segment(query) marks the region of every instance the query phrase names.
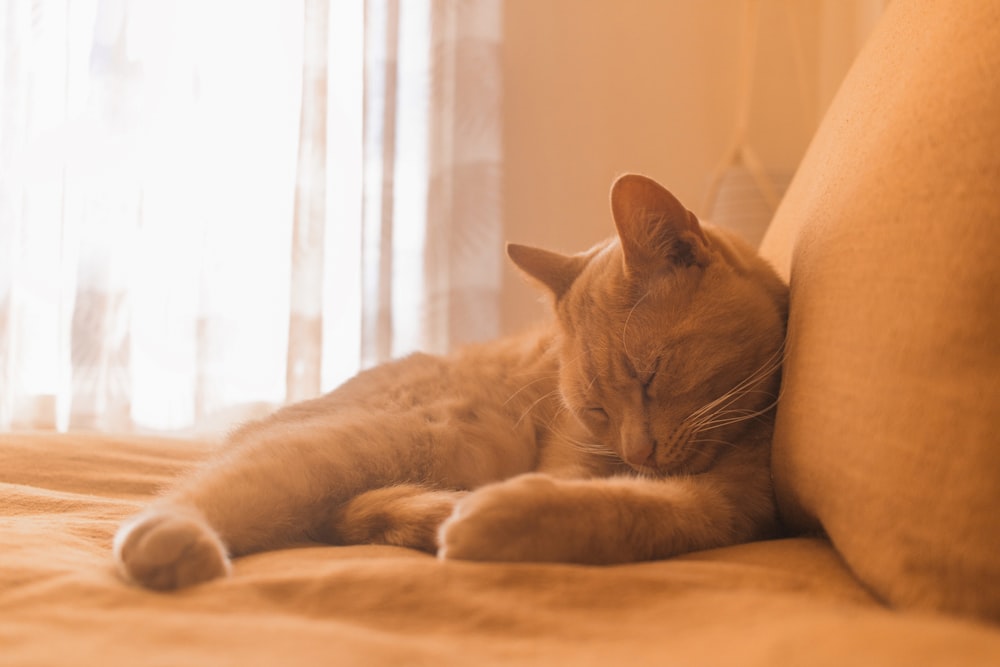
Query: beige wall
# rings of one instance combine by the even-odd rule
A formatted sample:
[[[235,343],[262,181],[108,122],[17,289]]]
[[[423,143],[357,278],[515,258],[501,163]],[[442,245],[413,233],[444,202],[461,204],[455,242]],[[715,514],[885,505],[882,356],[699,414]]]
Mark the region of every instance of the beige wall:
[[[642,172],[658,179],[699,215],[705,215],[703,201],[711,178],[734,137],[740,86],[744,6],[739,0],[507,0],[504,12],[504,215],[506,239],[566,251],[582,250],[613,232],[607,212],[607,189],[615,176],[626,171]],[[770,171],[790,173],[797,164],[821,114],[879,12],[882,0],[762,0],[748,141]],[[547,315],[537,296],[511,268],[505,274],[501,321],[505,331],[517,330]]]

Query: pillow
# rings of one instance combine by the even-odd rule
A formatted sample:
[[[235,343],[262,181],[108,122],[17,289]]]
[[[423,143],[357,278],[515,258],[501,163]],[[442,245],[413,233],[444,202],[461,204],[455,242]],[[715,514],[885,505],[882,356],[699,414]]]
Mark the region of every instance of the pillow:
[[[824,529],[849,566],[868,587],[892,605],[953,612],[1000,622],[1000,84],[1000,3],[966,0],[943,3],[894,0],[849,73],[811,145],[764,240],[762,250],[790,278],[791,302],[786,364],[773,453],[773,470],[779,506],[787,523],[798,530]]]

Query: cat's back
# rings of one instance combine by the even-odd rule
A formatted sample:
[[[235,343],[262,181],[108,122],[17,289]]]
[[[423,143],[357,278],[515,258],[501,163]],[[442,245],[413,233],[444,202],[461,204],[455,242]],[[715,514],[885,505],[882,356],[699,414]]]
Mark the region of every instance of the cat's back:
[[[307,444],[302,454],[323,462],[347,442],[359,444],[365,457],[418,476],[429,470],[449,488],[469,488],[531,470],[539,458],[539,424],[545,423],[558,409],[556,369],[539,340],[538,338],[506,339],[468,347],[446,357],[418,353],[365,370],[325,396],[284,407],[267,418],[246,425],[228,439],[235,452],[264,447],[263,454],[271,451],[266,443],[295,441]]]
[[[470,417],[517,421],[526,409],[555,388],[557,365],[546,330],[542,330],[464,347],[450,355],[436,355],[419,352],[364,370],[329,393],[317,398],[284,407],[266,420],[290,423],[331,419],[342,420],[392,418],[406,415],[417,416],[427,422],[438,422]]]

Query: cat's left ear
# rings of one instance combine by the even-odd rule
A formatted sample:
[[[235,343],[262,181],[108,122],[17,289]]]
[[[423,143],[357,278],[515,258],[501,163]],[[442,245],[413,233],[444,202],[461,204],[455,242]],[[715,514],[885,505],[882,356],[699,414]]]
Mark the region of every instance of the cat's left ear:
[[[568,256],[539,248],[511,243],[507,245],[507,253],[510,258],[523,272],[549,289],[558,300],[566,293],[587,264],[587,258],[580,256]]]
[[[627,271],[642,274],[667,268],[707,265],[709,257],[708,241],[695,215],[689,211],[667,190],[651,179],[640,175],[628,174],[617,179],[611,190],[611,208],[624,256]]]

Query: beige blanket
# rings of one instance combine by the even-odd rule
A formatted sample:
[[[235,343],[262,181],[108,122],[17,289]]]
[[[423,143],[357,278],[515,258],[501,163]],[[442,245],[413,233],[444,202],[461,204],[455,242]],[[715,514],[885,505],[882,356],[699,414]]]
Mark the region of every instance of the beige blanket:
[[[257,665],[695,665],[1000,664],[1000,628],[941,617],[901,613],[883,608],[857,584],[825,539],[789,539],[700,553],[670,561],[611,567],[444,563],[422,553],[397,548],[313,546],[257,555],[238,560],[232,578],[172,594],[153,593],[124,584],[116,574],[110,558],[110,540],[119,520],[137,510],[163,483],[204,456],[208,446],[183,440],[72,435],[0,435],[0,665],[182,665],[186,666]]]

